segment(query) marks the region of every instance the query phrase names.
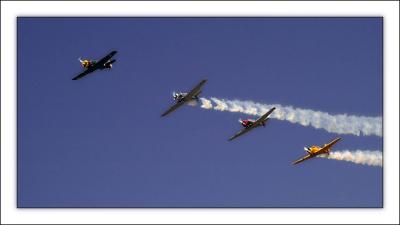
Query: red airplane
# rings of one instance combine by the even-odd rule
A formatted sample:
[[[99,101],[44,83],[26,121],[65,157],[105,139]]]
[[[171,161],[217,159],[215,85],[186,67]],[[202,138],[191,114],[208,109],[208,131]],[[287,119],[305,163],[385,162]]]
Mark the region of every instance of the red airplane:
[[[239,121],[244,128],[229,139],[229,141],[230,141],[240,136],[245,133],[246,133],[254,128],[261,126],[265,126],[265,125],[268,119],[269,120],[268,116],[277,108],[274,107],[271,109],[266,113],[258,119],[256,120],[246,119],[248,120],[239,120]]]

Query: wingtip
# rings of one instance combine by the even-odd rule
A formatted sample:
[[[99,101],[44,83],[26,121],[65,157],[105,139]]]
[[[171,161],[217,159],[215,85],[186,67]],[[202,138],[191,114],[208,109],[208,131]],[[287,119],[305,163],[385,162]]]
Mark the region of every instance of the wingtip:
[[[340,141],[342,138],[340,137],[338,137],[333,140],[335,143]]]

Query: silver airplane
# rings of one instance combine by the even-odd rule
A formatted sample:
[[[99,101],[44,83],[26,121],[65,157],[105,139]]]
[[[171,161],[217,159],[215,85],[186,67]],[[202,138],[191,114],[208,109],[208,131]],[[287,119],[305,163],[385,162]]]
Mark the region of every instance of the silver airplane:
[[[171,106],[168,110],[161,115],[163,117],[174,111],[184,104],[189,102],[192,101],[198,101],[199,99],[199,94],[200,94],[202,90],[201,89],[202,87],[206,82],[208,80],[204,79],[191,90],[190,92],[186,93],[181,92],[175,93],[174,91],[173,96],[173,97],[175,101],[175,104]]]

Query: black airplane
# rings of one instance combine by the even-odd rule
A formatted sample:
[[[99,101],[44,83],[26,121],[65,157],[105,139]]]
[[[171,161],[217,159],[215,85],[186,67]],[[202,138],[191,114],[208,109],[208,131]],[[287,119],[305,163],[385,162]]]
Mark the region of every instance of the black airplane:
[[[73,80],[77,80],[97,70],[111,69],[112,67],[112,62],[113,64],[116,60],[111,58],[117,53],[117,51],[113,51],[98,61],[94,60],[86,60],[88,59],[82,60],[80,57],[79,60],[81,64],[86,70],[72,79]]]

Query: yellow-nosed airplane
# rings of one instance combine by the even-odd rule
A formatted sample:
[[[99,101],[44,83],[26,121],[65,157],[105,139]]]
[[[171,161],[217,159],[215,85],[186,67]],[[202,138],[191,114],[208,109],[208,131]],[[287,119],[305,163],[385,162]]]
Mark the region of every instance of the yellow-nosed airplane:
[[[117,51],[113,51],[109,53],[109,54],[98,61],[94,60],[82,60],[80,57],[79,60],[83,68],[87,69],[81,73],[72,79],[72,80],[76,80],[80,79],[85,76],[97,70],[111,69],[112,68],[112,64],[117,60],[111,58],[117,53]]]
[[[304,157],[297,160],[292,163],[293,165],[297,164],[306,160],[314,157],[318,155],[324,154],[328,154],[329,155],[331,148],[342,138],[336,138],[329,143],[324,145],[323,147],[316,146],[306,147],[303,149],[309,154],[305,156]]]

